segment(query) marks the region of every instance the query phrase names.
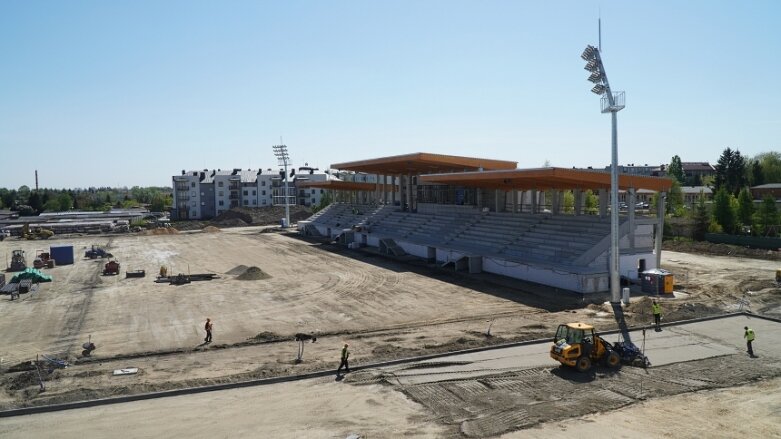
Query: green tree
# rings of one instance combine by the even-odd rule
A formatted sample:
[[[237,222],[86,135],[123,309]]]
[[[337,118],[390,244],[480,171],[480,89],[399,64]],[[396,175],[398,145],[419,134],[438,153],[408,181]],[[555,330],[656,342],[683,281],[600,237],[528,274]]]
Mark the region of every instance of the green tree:
[[[685,179],[685,175],[683,169],[681,160],[679,156],[675,154],[672,158],[667,170],[667,174],[672,177],[680,183],[683,184]]]
[[[23,185],[18,188],[16,197],[17,199],[17,203],[20,204],[28,204],[28,200],[31,193],[30,189],[27,185]]]
[[[28,204],[36,213],[40,213],[43,209],[44,204],[42,200],[41,196],[38,191],[33,191],[28,197]]]
[[[758,213],[759,220],[759,224],[762,228],[762,231],[765,236],[774,236],[778,234],[775,226],[777,226],[779,222],[779,215],[775,199],[771,196],[767,195],[763,200]]]
[[[732,206],[732,200],[733,196],[728,192],[726,188],[723,187],[717,191],[714,197],[714,211],[713,213],[715,221],[721,226],[725,233],[731,234],[734,233],[736,224],[736,217],[735,212]]]
[[[571,190],[563,191],[563,213],[574,213],[574,194]]]
[[[56,200],[58,204],[59,211],[68,211],[73,209],[73,200],[68,193],[63,192],[57,196]]]
[[[724,187],[731,195],[736,196],[741,188],[746,185],[746,165],[745,158],[741,155],[739,151],[733,151],[729,148],[726,148],[720,157],[716,166],[715,187],[716,191]]]
[[[592,190],[588,190],[584,192],[584,209],[585,213],[590,214],[594,214],[598,212],[598,207],[599,201],[598,196],[591,191]]]
[[[753,224],[754,205],[752,196],[748,188],[744,187],[740,192],[738,199],[738,203],[737,220],[744,226],[752,226]]]
[[[754,185],[760,184],[781,183],[781,153],[774,151],[770,152],[762,153],[755,156],[755,161],[761,164],[760,165],[762,170],[763,179],[762,183],[754,183]]]
[[[694,212],[694,219],[693,240],[702,241],[705,239],[705,235],[708,231],[710,227],[710,217],[707,206],[705,202],[705,197],[703,191],[701,191]]]
[[[680,181],[674,180],[670,190],[667,195],[666,206],[665,204],[667,214],[671,214],[676,216],[680,216],[683,207],[684,201],[683,193]]]
[[[60,205],[57,199],[52,198],[45,203],[42,208],[42,211],[49,212],[56,212],[60,211]]]
[[[764,184],[764,177],[761,162],[755,159],[751,161],[750,169],[751,169],[750,173],[749,180],[751,186],[755,186]]]

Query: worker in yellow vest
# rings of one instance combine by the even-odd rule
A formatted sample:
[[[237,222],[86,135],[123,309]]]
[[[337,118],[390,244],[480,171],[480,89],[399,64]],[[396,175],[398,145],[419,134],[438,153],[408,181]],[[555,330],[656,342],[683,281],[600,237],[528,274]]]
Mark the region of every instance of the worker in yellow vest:
[[[654,317],[655,325],[655,329],[657,332],[662,330],[661,329],[660,325],[661,315],[661,306],[654,300],[652,304],[652,308]]]
[[[755,357],[752,346],[752,343],[755,339],[755,335],[754,330],[746,326],[744,329],[745,330],[744,337],[746,340],[747,346],[747,350],[750,357]]]

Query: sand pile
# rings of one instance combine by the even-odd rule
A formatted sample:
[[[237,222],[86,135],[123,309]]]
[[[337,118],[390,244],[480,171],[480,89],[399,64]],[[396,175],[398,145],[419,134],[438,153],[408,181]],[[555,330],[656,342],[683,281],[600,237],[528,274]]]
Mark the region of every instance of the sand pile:
[[[213,226],[207,226],[202,229],[203,232],[210,233],[217,233],[222,231],[218,228]]]
[[[237,276],[237,280],[260,280],[269,278],[270,276],[264,272],[260,268],[253,266],[248,268],[241,274]]]

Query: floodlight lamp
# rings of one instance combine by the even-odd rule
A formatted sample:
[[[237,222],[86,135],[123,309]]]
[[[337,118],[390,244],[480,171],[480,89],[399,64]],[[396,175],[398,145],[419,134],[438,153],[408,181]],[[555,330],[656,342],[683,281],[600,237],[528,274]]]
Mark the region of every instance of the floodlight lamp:
[[[591,45],[587,45],[581,56],[582,59],[588,61],[594,58],[594,54],[596,49],[592,46]]]
[[[598,63],[596,59],[589,60],[584,69],[591,72],[599,71],[599,67]]]
[[[591,82],[597,84],[602,82],[603,76],[601,72],[597,71],[591,74],[588,79]]]
[[[606,89],[606,87],[602,84],[597,84],[590,90],[594,93],[598,95],[601,95],[605,93]]]

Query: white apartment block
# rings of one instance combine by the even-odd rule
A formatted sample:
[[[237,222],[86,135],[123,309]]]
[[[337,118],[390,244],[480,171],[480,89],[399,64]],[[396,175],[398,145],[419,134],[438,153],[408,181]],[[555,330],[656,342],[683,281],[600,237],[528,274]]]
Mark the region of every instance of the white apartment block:
[[[323,181],[337,177],[307,166],[289,170],[287,191],[285,191],[283,171],[269,169],[262,170],[242,169],[222,170],[182,171],[181,175],[172,176],[174,191],[174,204],[172,218],[181,220],[190,219],[210,219],[234,207],[263,207],[286,204],[311,206],[320,204],[325,190],[309,188],[297,188],[297,183],[308,181]]]

